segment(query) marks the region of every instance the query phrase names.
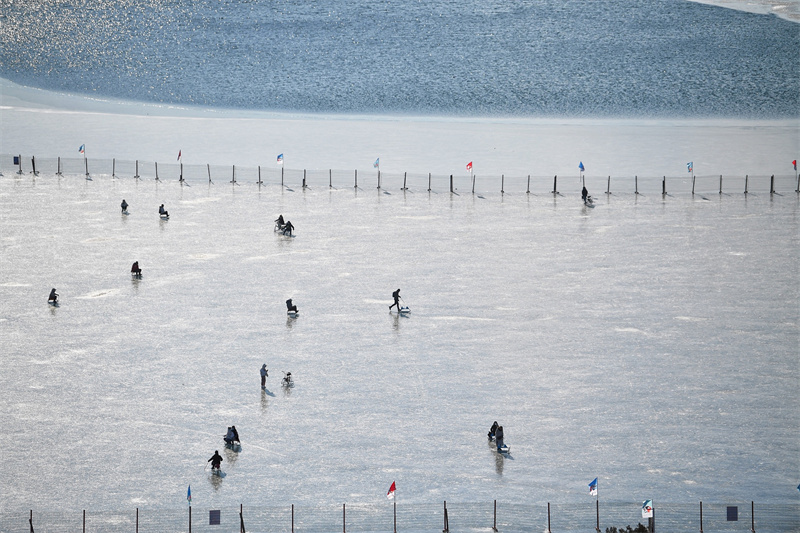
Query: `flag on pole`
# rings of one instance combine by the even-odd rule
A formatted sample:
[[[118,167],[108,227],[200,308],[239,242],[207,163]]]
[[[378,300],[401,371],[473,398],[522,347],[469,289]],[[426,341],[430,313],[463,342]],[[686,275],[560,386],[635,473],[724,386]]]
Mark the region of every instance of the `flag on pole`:
[[[797,161],[795,160],[793,160],[792,163],[795,171],[797,171]]]
[[[182,156],[182,153],[180,149],[177,157],[177,160],[180,161]]]
[[[590,495],[597,496],[598,484],[598,478],[595,478],[594,480],[589,483],[589,493]]]
[[[79,152],[83,154],[84,152],[85,154],[85,146],[83,143],[79,148]]]
[[[585,168],[582,162],[583,161],[580,161],[578,167],[581,172],[584,172],[585,170]]]
[[[653,509],[652,500],[648,499],[643,502],[642,507],[642,518],[653,518]]]
[[[693,171],[693,162],[688,162],[687,165],[687,171],[690,173],[694,172]]]
[[[379,162],[379,158],[377,158],[374,163],[373,166],[375,168],[379,168],[380,163]]]
[[[192,500],[191,492],[191,488],[189,484],[187,492],[187,501],[188,501],[190,505]]]
[[[466,165],[466,169],[470,172],[472,172],[473,162],[471,161]]]
[[[394,499],[396,490],[396,486],[394,481],[393,481],[386,495],[388,499]]]
[[[282,153],[277,156],[277,164],[282,165],[284,160],[284,154]]]

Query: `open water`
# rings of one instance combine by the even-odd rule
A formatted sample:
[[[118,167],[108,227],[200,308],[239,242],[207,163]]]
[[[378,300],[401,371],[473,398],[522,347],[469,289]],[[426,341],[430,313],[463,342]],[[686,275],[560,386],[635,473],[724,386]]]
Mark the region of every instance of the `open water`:
[[[800,24],[772,15],[757,14],[682,0],[614,0],[590,2],[572,0],[450,1],[413,0],[352,2],[283,0],[271,2],[201,0],[94,2],[1,1],[0,76],[33,87],[150,102],[232,108],[312,112],[462,115],[637,117],[653,116],[765,118],[797,117],[800,110]]]

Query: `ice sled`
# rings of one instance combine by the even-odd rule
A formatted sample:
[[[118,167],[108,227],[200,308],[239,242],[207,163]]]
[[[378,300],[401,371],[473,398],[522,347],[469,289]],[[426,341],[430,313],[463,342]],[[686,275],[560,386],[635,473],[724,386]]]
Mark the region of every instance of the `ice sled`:
[[[502,445],[497,447],[497,452],[502,454],[506,454],[509,453],[510,448],[506,445],[504,444]]]
[[[297,318],[299,315],[299,311],[287,311],[287,316],[291,318]]]

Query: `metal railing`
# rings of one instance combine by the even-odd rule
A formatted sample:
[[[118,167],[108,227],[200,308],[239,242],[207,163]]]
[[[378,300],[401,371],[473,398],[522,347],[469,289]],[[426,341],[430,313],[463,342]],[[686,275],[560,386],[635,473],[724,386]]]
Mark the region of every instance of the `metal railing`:
[[[516,504],[497,502],[460,503],[456,502],[420,503],[347,504],[322,506],[304,505],[216,507],[212,509],[198,505],[179,508],[133,509],[122,511],[82,511],[72,512],[41,510],[0,511],[0,531],[11,533],[99,532],[159,533],[172,532],[224,533],[269,532],[305,533],[394,532],[482,531],[555,533],[624,530],[629,526],[635,530],[640,524],[652,531],[679,533],[750,532],[779,533],[800,531],[800,504],[758,504],[751,502],[676,504],[655,502],[653,521],[641,517],[641,502],[604,502],[591,499],[580,504]]]
[[[596,176],[494,175],[478,176],[473,174],[447,175],[428,173],[387,173],[376,170],[371,171],[324,169],[289,169],[279,166],[204,165],[133,160],[70,158],[39,158],[31,156],[0,154],[0,172],[5,176],[27,176],[96,179],[131,179],[161,182],[177,182],[183,185],[196,185],[201,183],[238,185],[279,185],[288,190],[302,189],[341,188],[398,190],[402,191],[463,194],[561,194],[560,188],[572,192],[587,184],[595,198],[603,194],[706,194],[736,194],[762,193],[779,194],[793,191],[800,194],[800,180],[797,174],[748,175],[740,176],[707,175],[671,176]]]

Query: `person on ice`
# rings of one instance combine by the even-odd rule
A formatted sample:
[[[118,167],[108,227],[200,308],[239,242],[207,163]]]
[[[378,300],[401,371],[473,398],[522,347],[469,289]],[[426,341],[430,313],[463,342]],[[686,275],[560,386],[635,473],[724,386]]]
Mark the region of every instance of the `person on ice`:
[[[285,222],[283,217],[281,213],[278,218],[278,219],[275,220],[276,226],[277,224],[278,229],[282,231],[284,228]]]
[[[221,463],[223,459],[219,454],[217,449],[214,454],[207,462],[210,462],[211,464],[212,469],[216,469],[219,470],[220,468]]]
[[[282,381],[283,385],[286,386],[291,386],[293,381],[292,375],[291,372],[285,372],[285,375]]]
[[[131,270],[131,274],[135,276],[141,276],[142,272],[141,268],[139,266],[138,261],[135,261],[132,265]]]
[[[57,303],[58,297],[58,295],[55,288],[52,288],[48,298],[48,302]]]
[[[297,306],[292,303],[292,299],[291,298],[286,301],[287,308],[287,312],[292,312],[297,313],[298,311]]]
[[[504,441],[503,443],[504,436],[503,427],[498,425],[495,435],[498,452],[504,445]]]
[[[392,296],[394,300],[394,303],[389,306],[390,311],[393,307],[397,306],[398,313],[400,311],[400,307],[399,303],[400,295],[399,296],[400,289],[398,289],[392,293]]]
[[[161,204],[159,208],[159,215],[167,218],[169,217],[168,211],[164,209],[164,204]]]
[[[234,426],[229,427],[224,440],[228,445],[232,445],[239,442],[239,437],[238,432]]]
[[[498,421],[494,421],[492,426],[491,427],[489,433],[488,431],[488,436],[490,440],[495,438],[497,430],[499,426],[497,422]]]
[[[589,198],[588,194],[588,191],[584,185],[582,189],[582,198],[584,202],[587,202],[587,199]]]
[[[286,235],[292,236],[292,232],[294,228],[293,224],[289,221],[286,221],[285,225],[283,227],[283,234]]]
[[[268,372],[267,365],[263,364],[260,370],[261,380],[261,388],[265,390],[266,377],[268,377]]]
[[[127,212],[127,208],[129,204],[123,199],[121,203],[121,209],[122,213],[126,213]]]

